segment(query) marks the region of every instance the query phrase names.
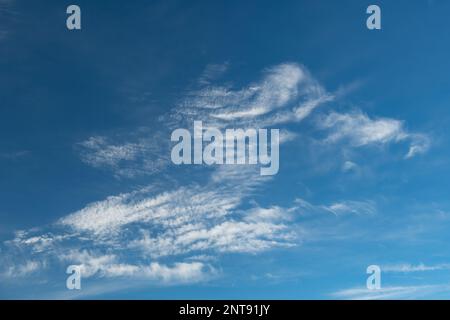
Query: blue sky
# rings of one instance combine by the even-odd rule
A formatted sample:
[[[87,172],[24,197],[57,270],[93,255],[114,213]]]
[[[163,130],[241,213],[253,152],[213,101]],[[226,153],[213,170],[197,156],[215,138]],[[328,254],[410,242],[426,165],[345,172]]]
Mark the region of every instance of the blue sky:
[[[450,82],[448,1],[375,1],[382,9],[382,30],[370,31],[366,27],[368,1],[77,1],[82,13],[82,30],[70,31],[66,28],[66,7],[73,3],[57,1],[34,2],[0,0],[0,298],[117,299],[241,298],[302,299],[447,298],[450,293],[450,230],[448,108]],[[220,128],[249,127],[281,129],[280,170],[274,177],[261,177],[256,166],[176,166],[170,162],[171,130],[190,127],[196,119]],[[375,291],[366,290],[366,267],[374,264],[382,267],[382,289]],[[82,265],[82,290],[66,290],[67,265]]]

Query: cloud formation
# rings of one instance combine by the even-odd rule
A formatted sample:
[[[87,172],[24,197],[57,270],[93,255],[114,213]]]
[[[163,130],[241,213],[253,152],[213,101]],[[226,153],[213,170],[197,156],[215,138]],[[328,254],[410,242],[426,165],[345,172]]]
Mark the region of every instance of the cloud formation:
[[[266,69],[261,80],[239,89],[235,89],[229,86],[210,86],[191,91],[170,116],[171,120],[178,124],[182,122],[190,124],[195,120],[200,120],[214,127],[221,128],[231,126],[260,128],[272,126],[290,122],[298,122],[306,118],[315,109],[325,103],[333,100],[333,96],[328,93],[311,75],[304,66],[294,63],[285,63]]]
[[[172,110],[158,120],[160,130],[142,128],[133,133],[111,137],[92,135],[75,146],[83,162],[91,166],[111,170],[116,177],[153,176],[147,185],[91,203],[58,219],[53,225],[17,233],[15,238],[4,243],[10,256],[16,257],[17,252],[26,252],[29,261],[43,260],[61,265],[80,264],[86,277],[142,277],[164,282],[195,282],[213,275],[216,267],[197,257],[216,257],[222,254],[255,254],[272,249],[293,247],[299,244],[299,219],[307,215],[337,216],[372,215],[376,213],[376,204],[371,201],[337,201],[326,205],[315,205],[299,197],[291,207],[274,203],[262,206],[252,199],[275,177],[261,177],[256,166],[244,165],[183,168],[184,180],[171,175],[169,156],[171,129],[191,126],[194,120],[220,129],[235,127],[244,128],[281,127],[281,143],[295,140],[298,134],[286,125],[297,125],[313,115],[321,107],[333,102],[335,98],[301,64],[285,63],[266,69],[259,80],[242,87],[212,85],[212,79],[229,68],[210,67],[199,82],[201,88],[189,91]],[[425,136],[407,132],[401,121],[384,118],[373,119],[362,113],[339,113],[332,111],[319,117],[318,128],[327,132],[326,143],[346,142],[353,147],[404,141],[411,142],[407,158],[426,151],[429,145]],[[26,274],[43,266],[23,261],[13,261],[12,265],[4,265],[13,274]],[[347,164],[346,171],[355,166]]]
[[[354,288],[338,291],[332,294],[334,298],[350,300],[377,300],[400,299],[414,299],[425,298],[437,293],[448,292],[450,289],[450,285],[446,284],[441,284],[437,285],[430,285],[408,286],[396,286],[386,287],[376,290],[370,290],[366,288]]]
[[[333,112],[321,117],[317,123],[320,129],[327,130],[328,134],[325,142],[332,143],[343,141],[354,147],[360,147],[370,145],[381,145],[391,143],[396,143],[404,141],[408,141],[410,145],[409,150],[404,158],[411,158],[416,155],[426,152],[430,145],[429,139],[426,135],[414,133],[409,133],[404,127],[403,122],[395,119],[387,118],[379,118],[373,119],[360,111],[356,111],[349,113],[341,113]]]
[[[161,282],[166,284],[171,283],[195,282],[204,280],[216,273],[214,269],[200,262],[188,262],[176,263],[172,266],[161,264],[157,262],[153,262],[147,265],[136,265],[119,263],[117,256],[112,254],[106,255],[95,255],[85,250],[83,251],[73,251],[60,257],[60,259],[68,263],[77,264],[81,268],[80,272],[85,279],[96,275],[100,277],[134,277]]]
[[[169,141],[163,137],[164,133],[156,133],[149,129],[143,128],[136,133],[118,137],[110,138],[102,136],[92,136],[76,145],[75,149],[79,152],[81,160],[85,163],[95,168],[105,168],[112,171],[117,178],[134,178],[140,176],[144,176],[153,175],[165,169],[169,164],[170,158],[168,154],[169,146]]]
[[[383,272],[402,273],[420,272],[433,271],[446,270],[450,270],[450,264],[424,265],[426,264],[421,263],[417,265],[407,264],[399,264],[385,265],[381,268]]]

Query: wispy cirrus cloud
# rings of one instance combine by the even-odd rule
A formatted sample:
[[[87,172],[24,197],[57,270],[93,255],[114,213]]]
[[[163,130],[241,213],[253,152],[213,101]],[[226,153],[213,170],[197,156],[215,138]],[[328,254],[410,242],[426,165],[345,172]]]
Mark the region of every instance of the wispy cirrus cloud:
[[[334,101],[334,97],[301,64],[285,63],[265,70],[259,80],[242,87],[211,85],[215,70],[205,71],[199,89],[189,91],[172,110],[158,120],[160,130],[141,128],[132,133],[117,136],[93,135],[74,146],[83,161],[90,166],[111,170],[116,177],[131,177],[153,175],[146,187],[136,187],[134,191],[111,196],[86,205],[78,210],[63,216],[49,227],[19,233],[5,244],[11,252],[24,251],[34,260],[41,258],[59,264],[80,264],[88,277],[146,277],[158,280],[196,281],[213,273],[215,260],[209,264],[197,257],[216,257],[222,254],[255,254],[272,249],[293,247],[300,243],[299,220],[306,215],[331,216],[373,215],[376,211],[376,203],[369,201],[336,201],[329,204],[314,204],[298,198],[291,206],[272,203],[261,207],[252,199],[267,184],[276,178],[261,177],[257,166],[215,166],[206,168],[190,167],[184,172],[189,179],[168,181],[167,176],[170,167],[170,133],[174,128],[189,127],[193,121],[202,120],[206,125],[219,128],[280,126],[283,132],[281,142],[291,141],[298,136],[283,125],[298,124],[310,117],[322,106]],[[328,142],[348,141],[352,147],[372,144],[393,142],[414,138],[404,128],[402,122],[391,119],[372,119],[363,114],[340,114],[333,112],[326,116],[321,128],[329,133]],[[422,152],[418,146],[412,153]],[[20,265],[21,261],[15,261],[14,265]]]
[[[13,265],[11,265],[5,270],[1,273],[0,272],[0,277],[4,279],[19,278],[26,277],[31,275],[40,270],[44,269],[47,265],[46,261],[44,261],[27,260],[21,264]]]
[[[287,247],[294,246],[295,235],[288,232],[289,228],[285,224],[265,222],[252,222],[228,220],[220,224],[217,224],[209,227],[203,224],[189,224],[177,229],[168,231],[161,235],[154,236],[148,231],[143,231],[143,238],[130,243],[130,247],[134,248],[138,248],[147,254],[153,257],[184,254],[198,251],[228,253],[256,253],[278,247]]]
[[[78,145],[85,149],[81,156],[83,161],[94,166],[100,166],[104,165],[109,166],[117,166],[120,161],[135,160],[140,150],[140,145],[131,143],[120,145],[113,145],[107,142],[105,137],[91,137]]]
[[[207,86],[212,84],[222,75],[228,70],[230,64],[227,62],[224,63],[208,64],[203,72],[200,76],[198,80],[198,84],[202,86]]]
[[[142,128],[135,133],[119,137],[108,138],[103,136],[92,136],[76,145],[83,162],[97,168],[107,168],[113,171],[117,177],[133,177],[157,173],[165,169],[169,163],[169,141],[167,137],[173,129],[183,127],[191,127],[194,121],[203,121],[205,127],[225,128],[230,127],[251,128],[260,128],[301,121],[308,117],[315,109],[324,104],[333,100],[333,96],[327,92],[312,76],[305,67],[294,63],[285,63],[267,69],[261,80],[239,89],[234,89],[228,86],[213,86],[207,81],[200,81],[201,88],[189,92],[171,112],[161,117],[158,122],[160,129],[157,133],[150,129]],[[214,74],[225,71],[227,66],[208,66],[203,77],[210,79],[214,78]],[[286,129],[281,128],[281,143],[291,140],[296,135]]]
[[[77,231],[85,231],[97,235],[113,234],[122,228],[134,223],[149,223],[161,227],[165,226],[174,227],[204,219],[218,219],[230,215],[252,191],[268,179],[259,176],[256,169],[250,166],[244,168],[230,167],[217,169],[214,174],[206,185],[201,185],[194,183],[188,186],[179,187],[168,191],[155,189],[151,186],[132,192],[110,197],[105,200],[93,203],[78,211],[61,218],[57,224],[70,227]]]
[[[0,41],[4,40],[9,36],[10,32],[10,28],[8,24],[16,14],[14,10],[14,4],[15,0],[0,0]]]
[[[17,151],[9,152],[4,152],[0,153],[0,160],[2,159],[11,160],[15,160],[23,158],[31,154],[31,152],[27,150],[21,150]]]
[[[177,259],[172,271],[175,274],[185,263],[202,268],[205,280],[210,276],[215,268],[197,257],[229,253],[256,253],[282,247],[291,247],[298,244],[298,234],[296,229],[305,213],[311,215],[336,213],[336,204],[325,206],[316,206],[304,201],[297,200],[292,207],[271,206],[266,208],[257,206],[243,210],[238,208],[243,199],[241,193],[222,191],[206,193],[206,189],[215,189],[208,185],[204,190],[200,187],[178,190],[171,193],[157,193],[150,198],[151,190],[146,190],[121,196],[91,205],[62,219],[53,228],[53,233],[43,232],[39,230],[19,233],[14,240],[9,241],[9,245],[17,248],[35,258],[56,259],[59,263],[80,265],[86,277],[146,277],[160,279],[150,271],[164,265],[159,260],[165,258]],[[344,201],[346,205],[341,207],[338,215],[357,213],[357,208],[362,208],[361,213],[366,214],[371,203]],[[260,182],[252,181],[241,174],[240,178],[245,181],[250,181],[246,192],[251,192]],[[61,230],[59,235],[56,226]],[[135,257],[131,260],[130,253]]]
[[[367,215],[371,215],[375,214],[377,210],[374,202],[369,200],[363,201],[355,201],[349,200],[332,203],[328,205],[315,205],[301,198],[297,198],[295,201],[296,207],[300,212],[311,213],[329,213],[333,214],[337,216],[349,214]]]
[[[389,118],[377,118],[373,119],[360,111],[354,111],[350,113],[342,113],[332,112],[319,118],[317,122],[318,127],[329,132],[325,142],[328,143],[335,143],[343,141],[354,147],[360,147],[370,145],[381,145],[391,143],[396,143],[404,141],[409,142],[409,149],[404,158],[411,158],[418,154],[424,153],[430,148],[430,140],[426,135],[417,133],[410,133],[405,129],[402,121]]]
[[[290,122],[298,122],[306,118],[315,109],[325,103],[333,100],[333,96],[326,91],[312,76],[304,66],[294,63],[285,63],[266,69],[262,79],[242,88],[236,89],[229,86],[211,86],[191,91],[170,116],[171,120],[178,124],[180,121],[189,123],[195,120],[201,120],[212,126],[220,128],[231,126],[247,127],[251,126],[256,128],[277,125]]]
[[[378,300],[401,299],[417,299],[431,297],[436,294],[450,291],[450,284],[438,284],[436,285],[428,285],[406,286],[395,286],[385,287],[375,290],[370,290],[366,288],[354,288],[337,291],[331,295],[334,298],[350,300]]]
[[[416,265],[404,263],[405,264],[395,264],[383,265],[381,268],[383,272],[402,273],[422,272],[433,271],[450,270],[450,264],[447,263],[441,264],[430,265],[426,265],[422,263]]]
[[[255,253],[275,248],[295,245],[295,235],[289,232],[286,223],[285,214],[283,208],[253,208],[250,214],[246,215],[246,210],[238,210],[244,199],[266,180],[251,168],[233,169],[219,169],[207,185],[203,186],[195,184],[170,191],[160,191],[150,187],[133,192],[116,196],[91,204],[80,210],[62,218],[50,227],[51,232],[46,232],[41,229],[17,233],[16,238],[6,243],[9,250],[28,252],[29,257],[44,258],[65,264],[77,264],[82,266],[82,272],[89,277],[144,277],[164,281],[167,277],[176,278],[175,274],[180,273],[180,277],[191,268],[193,273],[186,280],[197,281],[196,272],[206,279],[214,273],[214,267],[195,258],[204,255],[214,255],[218,253]],[[167,266],[158,260],[164,258],[176,259],[172,266]],[[156,271],[164,272],[167,276],[157,276]],[[82,248],[90,248],[90,253]],[[131,252],[135,258],[128,257]]]
[[[72,251],[61,256],[60,259],[68,263],[76,264],[80,267],[80,271],[84,278],[89,278],[95,275],[101,277],[134,277],[166,283],[178,283],[204,281],[209,277],[213,276],[216,271],[211,267],[201,262],[180,262],[176,263],[171,266],[153,262],[147,265],[136,265],[118,262],[118,258],[115,254],[97,255],[84,249],[83,251]]]
[[[133,178],[139,176],[153,175],[163,170],[168,166],[170,159],[168,154],[169,145],[169,141],[161,137],[161,133],[156,133],[152,132],[148,129],[143,128],[136,133],[124,136],[118,139],[108,138],[104,136],[91,136],[86,140],[76,144],[75,149],[79,152],[81,160],[85,163],[96,168],[105,168],[112,171],[117,178]]]

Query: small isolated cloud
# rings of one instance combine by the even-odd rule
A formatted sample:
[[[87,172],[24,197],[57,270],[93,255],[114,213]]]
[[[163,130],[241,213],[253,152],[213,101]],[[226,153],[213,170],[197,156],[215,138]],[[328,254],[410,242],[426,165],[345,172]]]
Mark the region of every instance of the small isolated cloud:
[[[215,81],[228,70],[229,66],[229,62],[224,62],[226,63],[212,64],[208,64],[200,77],[199,76],[198,82],[200,85],[205,86],[212,84]]]
[[[314,205],[303,199],[297,198],[295,201],[296,207],[294,208],[298,210],[302,213],[331,213],[337,216],[348,214],[365,215],[372,215],[376,213],[376,207],[374,201],[343,201],[337,202],[327,205]]]
[[[19,150],[21,151],[8,152],[4,152],[0,153],[0,159],[13,160],[19,159],[27,156],[31,154],[31,152],[27,150]],[[0,37],[1,39],[1,34]]]
[[[344,201],[342,202],[337,202],[332,204],[328,206],[322,206],[324,209],[329,211],[336,215],[345,214],[355,214],[370,215],[375,214],[376,210],[375,206],[374,206],[373,202],[369,201],[364,202],[360,201]]]
[[[130,178],[138,176],[155,174],[164,169],[169,163],[168,149],[170,140],[160,137],[161,133],[155,134],[144,129],[140,137],[131,136],[119,137],[119,140],[129,140],[134,142],[118,142],[114,139],[101,136],[93,136],[84,141],[77,144],[75,149],[79,152],[81,160],[85,163],[96,168],[106,168],[113,171],[115,176],[119,178],[123,177]]]
[[[355,170],[358,166],[357,164],[351,161],[345,161],[342,167],[342,171],[347,172]]]
[[[423,134],[410,134],[409,136],[411,140],[411,142],[408,153],[405,155],[405,159],[408,159],[413,157],[419,154],[422,154],[428,151],[429,147],[430,149],[431,142],[429,137]]]
[[[85,152],[82,153],[82,160],[87,163],[94,166],[99,167],[104,165],[113,167],[118,165],[120,161],[129,160],[134,160],[139,152],[140,146],[136,144],[129,143],[121,145],[112,145],[108,143],[104,137],[90,137],[89,139],[79,144],[83,148]]]
[[[359,111],[349,113],[342,113],[332,112],[327,115],[321,117],[317,123],[319,128],[329,131],[325,142],[330,143],[335,143],[341,141],[347,142],[354,147],[359,147],[369,145],[379,145],[391,143],[397,143],[403,141],[409,142],[410,146],[405,158],[409,158],[427,151],[430,145],[430,140],[426,135],[407,132],[402,121],[389,118],[380,118],[372,119],[367,115]]]

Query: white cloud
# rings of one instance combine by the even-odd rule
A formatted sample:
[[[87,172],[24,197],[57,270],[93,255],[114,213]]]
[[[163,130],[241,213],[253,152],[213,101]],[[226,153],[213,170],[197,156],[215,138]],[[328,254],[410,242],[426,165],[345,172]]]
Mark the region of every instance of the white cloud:
[[[188,124],[195,120],[201,120],[208,125],[220,128],[235,125],[242,127],[265,127],[288,122],[297,122],[303,120],[317,107],[333,99],[309,73],[303,66],[293,63],[286,63],[267,69],[263,78],[259,81],[234,91],[231,87],[209,86],[193,92],[183,101],[172,116],[172,120],[178,125],[183,121]]]
[[[348,172],[356,169],[358,166],[357,164],[351,161],[345,161],[342,167],[342,169],[344,172]]]
[[[253,91],[250,101],[244,101],[241,98],[241,104],[236,106],[229,106],[227,109],[212,115],[213,117],[224,120],[234,120],[242,118],[257,117],[265,114],[273,110],[284,106],[298,95],[298,84],[303,81],[306,76],[302,69],[296,65],[290,64],[283,64],[269,70],[267,75],[263,81],[250,89],[249,90]]]
[[[160,192],[148,187],[138,191],[113,197],[92,204],[59,220],[58,225],[71,228],[76,232],[80,232],[98,244],[115,242],[119,243],[124,236],[131,249],[140,251],[153,257],[170,256],[189,253],[196,254],[206,251],[227,252],[257,252],[280,246],[289,246],[294,244],[293,235],[286,230],[284,209],[278,207],[258,208],[240,212],[240,217],[230,217],[232,213],[236,213],[243,200],[251,194],[264,182],[271,178],[261,177],[256,169],[251,166],[225,166],[214,170],[210,181],[202,186],[194,184],[187,187],[180,187],[172,191]],[[134,225],[140,230],[140,234],[130,234],[126,231]]]
[[[428,150],[430,143],[428,137],[422,134],[409,133],[404,128],[403,122],[395,119],[387,118],[381,118],[373,119],[358,110],[352,113],[342,113],[332,112],[325,116],[321,117],[318,123],[319,128],[324,129],[328,131],[328,136],[325,141],[329,143],[335,143],[339,141],[347,141],[351,146],[358,147],[374,144],[385,144],[393,142],[409,141],[410,145],[409,151],[405,157],[410,158],[417,154],[423,153]]]
[[[138,133],[139,137],[135,137],[136,133],[131,134],[114,138],[108,138],[100,136],[93,136],[84,141],[77,144],[75,148],[79,151],[81,160],[88,165],[98,168],[107,168],[113,171],[116,177],[121,178],[121,177],[132,178],[138,176],[155,174],[161,171],[167,167],[169,163],[169,156],[168,154],[170,139],[164,139],[168,134],[163,137],[164,133],[154,133],[147,129],[143,129]]]
[[[376,210],[374,203],[367,201],[341,201],[326,205],[313,205],[299,198],[290,209],[271,204],[264,208],[248,200],[264,183],[271,181],[271,177],[260,177],[257,166],[223,166],[207,168],[197,174],[194,165],[188,177],[192,182],[168,181],[167,175],[153,181],[151,186],[107,198],[90,204],[60,219],[50,229],[55,232],[19,236],[11,242],[22,249],[30,247],[36,255],[61,256],[62,261],[80,263],[86,276],[121,277],[145,277],[161,281],[194,281],[204,277],[210,266],[193,258],[201,256],[216,257],[218,253],[256,253],[273,248],[295,246],[297,242],[294,219],[298,213],[353,214],[373,214]],[[162,130],[157,137],[148,129],[123,138],[94,136],[77,145],[83,161],[93,166],[110,168],[117,176],[133,176],[162,171],[168,163],[170,129],[183,127],[194,120],[202,120],[209,126],[225,127],[238,125],[242,127],[259,127],[302,121],[320,106],[334,99],[302,66],[295,64],[283,64],[267,70],[261,80],[235,91],[230,87],[207,87],[191,93],[168,115],[161,117]],[[413,135],[406,133],[401,122],[390,119],[373,120],[362,114],[342,114],[333,113],[326,118],[325,127],[330,133],[330,140],[348,139],[356,146],[409,139],[416,140]],[[292,140],[296,133],[283,130],[282,141]],[[176,262],[169,266],[158,261],[163,257],[169,257]],[[425,150],[417,145],[410,156]],[[84,251],[79,248],[88,248],[93,251]]]
[[[288,220],[292,219],[292,215],[289,209],[285,209],[278,206],[274,206],[269,208],[259,208],[261,207],[254,208],[248,211],[245,218],[248,221],[279,221]]]
[[[344,201],[340,202],[337,202],[327,206],[322,206],[322,208],[331,212],[336,215],[345,214],[354,214],[371,215],[375,214],[376,210],[374,203],[370,201]]]
[[[192,262],[190,263],[175,263],[172,267],[164,265],[157,263],[152,263],[147,267],[143,268],[143,274],[148,278],[165,283],[171,283],[175,282],[188,283],[196,282],[205,280],[210,277],[215,275],[216,271],[206,266],[200,262]]]
[[[320,91],[322,92],[317,92],[318,97],[304,102],[304,103],[297,107],[293,109],[293,112],[296,120],[299,121],[303,120],[311,114],[313,110],[322,104],[328,102],[333,101],[334,97],[331,95],[325,94],[327,93]]]
[[[46,267],[46,262],[44,261],[38,261],[30,260],[22,264],[14,265],[9,266],[4,272],[2,272],[1,276],[5,278],[12,278],[23,277],[28,276],[40,270],[41,269]]]
[[[60,256],[59,257],[62,261],[66,261],[70,264],[79,265],[81,270],[82,277],[87,278],[91,277],[97,273],[101,273],[103,275],[108,275],[110,268],[113,270],[118,270],[117,266],[115,263],[116,259],[116,255],[95,255],[85,250],[81,251],[72,250],[68,253]]]
[[[200,77],[199,76],[198,82],[200,85],[205,86],[209,85],[228,70],[229,66],[229,63],[225,62],[227,63],[213,64],[208,64]]]
[[[347,214],[368,215],[372,215],[376,213],[376,207],[374,201],[351,201],[351,200],[336,202],[329,205],[314,205],[303,199],[297,198],[295,201],[296,206],[294,208],[302,213],[331,213],[337,216]]]
[[[173,129],[182,127],[190,128],[194,121],[203,121],[205,127],[223,128],[227,127],[254,128],[264,128],[285,123],[299,122],[305,119],[318,107],[334,99],[311,75],[305,67],[294,63],[285,63],[267,69],[261,79],[240,89],[235,90],[228,86],[212,86],[209,81],[228,69],[228,65],[210,65],[200,79],[201,89],[189,92],[175,108],[169,113],[160,117],[157,124],[160,129],[157,134],[150,129],[145,130],[142,128],[133,133],[124,136],[112,137],[93,136],[82,142],[77,144],[77,149],[83,162],[97,168],[108,168],[113,171],[116,177],[126,177],[131,178],[143,175],[159,173],[168,167],[170,163],[170,133]],[[297,135],[281,127],[281,143],[293,140]]]
[[[106,200],[93,203],[88,205],[84,208],[59,220],[60,224],[72,227],[76,230],[91,232],[95,234],[104,234],[113,233],[123,226],[135,222],[144,222],[157,217],[164,219],[170,215],[170,213],[165,206],[169,205],[171,199],[173,199],[174,194],[168,193],[164,193],[151,198],[145,198],[142,200],[137,200],[140,194],[144,193],[146,189],[141,190],[141,191],[109,197]]]
[[[260,207],[253,203],[253,208],[246,210],[239,209],[239,203],[265,180],[248,168],[239,175],[239,170],[228,169],[224,171],[218,170],[210,183],[204,186],[193,185],[189,188],[181,188],[168,192],[158,192],[151,188],[145,188],[139,191],[114,197],[89,205],[85,208],[60,220],[58,224],[64,235],[45,233],[33,235],[28,232],[18,233],[15,240],[9,241],[21,249],[32,248],[32,257],[57,257],[65,263],[82,265],[82,274],[87,277],[143,277],[163,281],[176,277],[172,273],[192,270],[193,275],[189,279],[198,279],[194,275],[198,273],[201,265],[206,270],[202,276],[210,274],[213,268],[195,257],[203,256],[214,257],[219,253],[255,253],[281,247],[291,247],[298,244],[298,233],[296,229],[296,219],[306,211],[311,214],[318,212],[340,215],[347,213],[366,213],[372,211],[371,202],[344,201],[327,206],[315,206],[299,199],[293,207],[284,208],[278,206]],[[171,267],[162,265],[158,260],[169,256],[177,262]],[[34,246],[41,246],[41,242],[48,243],[45,251],[33,250]],[[186,277],[180,275],[177,279],[182,282]],[[196,264],[184,265],[184,261],[189,261]],[[124,258],[125,263],[120,261],[119,256]],[[91,251],[79,249],[89,247]],[[165,272],[161,276],[156,271]],[[67,231],[67,227],[71,228],[72,232]],[[153,260],[150,264],[147,259]]]
[[[332,296],[340,299],[357,300],[378,300],[401,299],[414,299],[430,297],[434,294],[442,292],[446,292],[450,290],[450,285],[420,285],[418,286],[398,286],[386,287],[376,290],[370,290],[366,288],[354,288],[338,291],[332,294]]]
[[[247,222],[230,220],[207,228],[204,224],[190,224],[173,230],[169,230],[157,236],[153,236],[148,232],[144,231],[142,239],[134,241],[129,245],[133,248],[139,248],[147,254],[153,257],[184,254],[192,252],[205,251],[254,253],[277,247],[294,246],[294,235],[289,232],[286,225],[267,222]]]
[[[29,231],[19,231],[15,232],[15,237],[11,240],[5,241],[5,244],[18,248],[22,249],[26,248],[31,249],[33,253],[39,253],[47,251],[52,249],[55,243],[63,241],[73,237],[73,235],[67,234],[58,234],[56,235],[49,232],[45,233],[39,233],[39,228],[33,232]]]
[[[149,264],[136,265],[120,263],[116,255],[96,255],[86,251],[73,251],[68,254],[61,256],[61,260],[71,264],[79,265],[82,277],[87,278],[97,275],[101,277],[134,277],[166,283],[174,283],[195,282],[205,280],[214,274],[215,270],[211,267],[201,262],[180,262],[176,263],[172,266],[164,265],[157,262],[153,262]]]
[[[449,264],[426,265],[422,263],[417,265],[407,264],[401,264],[385,265],[381,268],[383,272],[409,273],[414,272],[438,271],[441,270],[450,270],[450,264]]]
[[[137,144],[129,143],[121,145],[109,145],[105,137],[90,137],[89,139],[79,144],[81,147],[85,148],[87,152],[82,152],[82,160],[87,163],[94,166],[100,166],[104,165],[111,166],[117,166],[120,161],[127,160],[134,160],[139,152],[140,146]]]
[[[382,118],[373,120],[366,115],[359,112],[344,114],[333,112],[321,119],[318,126],[330,130],[330,133],[326,141],[335,142],[344,139],[348,139],[351,144],[357,147],[373,143],[385,143],[397,140],[403,140],[406,136],[402,128],[402,122],[394,119]]]
[[[423,134],[413,134],[409,135],[411,138],[411,144],[408,152],[405,156],[406,159],[412,158],[416,155],[421,154],[427,152],[431,145],[430,138]]]
[[[227,215],[231,209],[235,209],[242,199],[240,194],[233,195],[229,190],[206,188],[194,185],[189,188],[180,188],[173,191],[154,194],[146,189],[128,194],[110,197],[106,200],[93,203],[77,212],[63,218],[58,222],[62,225],[69,226],[79,231],[85,231],[100,235],[106,235],[116,232],[121,228],[132,223],[148,223],[159,227],[168,226],[174,227],[190,221],[208,218],[213,219]]]

